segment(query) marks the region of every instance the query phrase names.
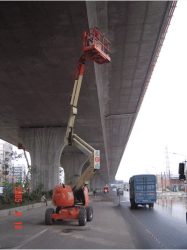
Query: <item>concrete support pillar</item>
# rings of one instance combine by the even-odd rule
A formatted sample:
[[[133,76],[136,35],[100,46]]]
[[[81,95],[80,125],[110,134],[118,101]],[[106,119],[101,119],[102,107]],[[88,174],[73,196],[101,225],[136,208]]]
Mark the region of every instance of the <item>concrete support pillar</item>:
[[[64,169],[65,175],[65,184],[71,186],[72,188],[82,174],[82,169],[84,165],[88,160],[88,157],[82,153],[63,153],[60,161],[61,165]]]
[[[23,129],[19,131],[19,135],[20,139],[24,142],[24,145],[29,152],[31,156],[31,177],[32,179],[31,184],[32,192],[38,188],[38,184],[41,183],[43,184],[42,190],[48,190],[53,189],[54,186],[59,184],[59,177],[60,157],[65,146],[64,139],[66,128],[36,128],[32,129]]]
[[[103,189],[104,186],[103,183],[102,179],[101,179],[99,175],[96,180],[96,184],[99,189]]]
[[[95,188],[97,188],[96,184],[96,180],[97,172],[90,181],[90,188],[92,192]]]
[[[93,190],[96,188],[96,189],[100,189],[102,190],[105,185],[105,183],[100,174],[98,173],[96,173],[91,180],[90,185],[90,189]]]

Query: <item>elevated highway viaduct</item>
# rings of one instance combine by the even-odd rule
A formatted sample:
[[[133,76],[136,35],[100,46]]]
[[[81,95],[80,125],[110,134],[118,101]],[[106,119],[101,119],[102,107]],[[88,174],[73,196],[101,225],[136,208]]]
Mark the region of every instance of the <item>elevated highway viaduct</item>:
[[[0,87],[1,91],[0,104],[0,138],[15,145],[22,144],[31,155],[31,165],[37,167],[38,174],[32,179],[33,190],[37,187],[38,175],[44,185],[45,190],[52,189],[54,185],[58,184],[58,174],[60,163],[66,174],[66,182],[72,185],[87,165],[87,158],[75,148],[65,146],[64,137],[69,116],[70,108],[69,104],[73,86],[76,66],[82,53],[82,31],[97,26],[105,35],[111,43],[110,51],[111,63],[103,65],[98,65],[87,60],[78,106],[78,110],[74,130],[76,134],[96,149],[101,150],[101,168],[91,181],[91,187],[100,187],[114,179],[142,102],[174,10],[177,2],[167,1],[97,1],[79,2],[65,1],[47,2],[27,1],[29,2],[0,2],[0,24],[1,28],[0,37]]]

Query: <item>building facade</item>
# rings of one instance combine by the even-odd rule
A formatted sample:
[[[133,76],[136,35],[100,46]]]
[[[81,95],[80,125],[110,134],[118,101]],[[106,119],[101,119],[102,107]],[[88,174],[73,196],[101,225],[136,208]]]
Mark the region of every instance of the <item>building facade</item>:
[[[26,166],[23,164],[16,164],[18,165],[13,165],[12,170],[12,174],[14,177],[15,182],[24,182],[26,179]]]
[[[12,170],[13,163],[12,158],[12,154],[13,146],[11,144],[0,139],[0,184],[2,184],[2,182],[6,180],[10,182],[13,181]]]
[[[178,191],[182,191],[187,192],[187,188],[186,183],[185,185],[183,181],[180,181],[178,176],[174,176],[170,175],[170,176],[168,179],[166,175],[157,175],[157,189],[160,190],[164,191],[169,190],[174,192]]]

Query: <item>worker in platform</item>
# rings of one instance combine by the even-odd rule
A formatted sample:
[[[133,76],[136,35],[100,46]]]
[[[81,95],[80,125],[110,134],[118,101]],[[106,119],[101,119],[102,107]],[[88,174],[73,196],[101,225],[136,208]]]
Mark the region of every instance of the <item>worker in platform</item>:
[[[100,39],[100,34],[97,27],[95,27],[94,29],[95,39],[96,37],[95,42],[96,46],[100,49],[102,49],[102,46],[100,42],[99,43]]]
[[[96,39],[95,40],[96,47],[97,45],[101,50],[101,45],[98,41],[100,40],[100,34],[97,27],[96,26],[93,30],[93,34],[90,36],[89,34],[88,39],[88,45],[93,45],[93,37],[94,35]]]
[[[95,36],[99,41],[100,37],[100,34],[98,30],[98,27],[96,27],[94,28]]]

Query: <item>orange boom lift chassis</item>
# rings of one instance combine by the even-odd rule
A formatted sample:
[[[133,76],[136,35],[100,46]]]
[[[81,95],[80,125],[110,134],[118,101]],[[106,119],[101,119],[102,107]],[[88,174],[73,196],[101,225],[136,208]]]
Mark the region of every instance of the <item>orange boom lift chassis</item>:
[[[91,178],[100,168],[100,151],[95,149],[88,144],[75,134],[73,133],[73,129],[75,118],[77,114],[77,105],[82,82],[86,59],[93,61],[98,64],[103,64],[107,63],[111,61],[109,54],[110,53],[109,48],[110,42],[98,31],[97,27],[83,32],[83,54],[80,59],[77,65],[75,76],[75,81],[70,103],[71,108],[69,120],[66,133],[64,140],[67,146],[75,146],[88,156],[90,164],[86,170],[75,184],[73,188],[67,185],[56,185],[53,190],[53,203],[56,207],[56,211],[52,208],[47,208],[45,215],[45,220],[47,225],[51,225],[57,220],[71,220],[78,219],[80,227],[86,225],[86,221],[92,221],[93,217],[93,210],[91,206],[89,206],[89,201],[88,190],[86,186]]]

